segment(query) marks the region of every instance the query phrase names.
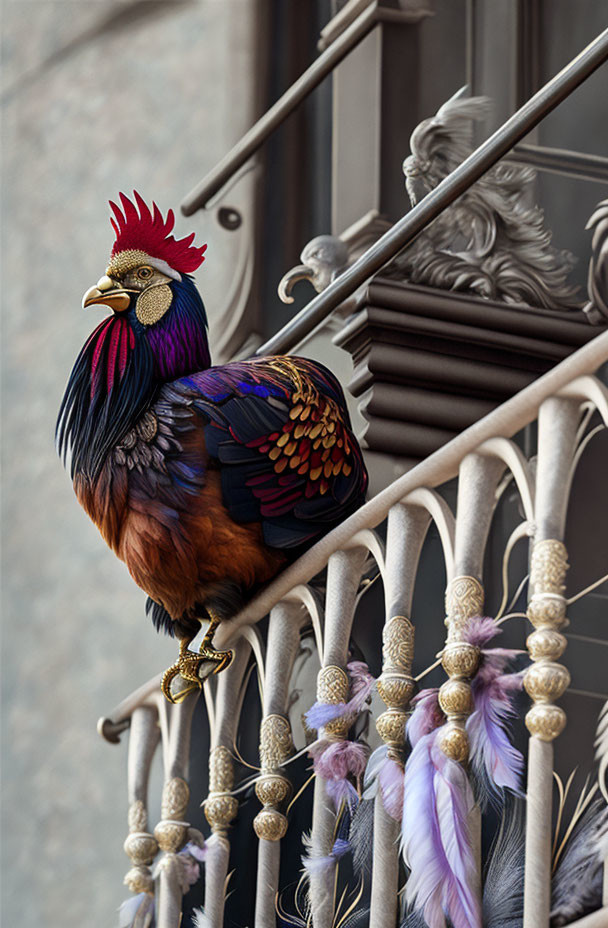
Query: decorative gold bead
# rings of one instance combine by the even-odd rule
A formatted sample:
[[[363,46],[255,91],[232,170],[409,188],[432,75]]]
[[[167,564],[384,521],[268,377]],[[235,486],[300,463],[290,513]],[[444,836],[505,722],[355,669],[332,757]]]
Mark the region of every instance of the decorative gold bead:
[[[277,714],[271,714],[264,718],[260,727],[260,739],[259,750],[262,769],[272,769],[281,767],[294,751],[290,725],[287,719]]]
[[[254,827],[257,837],[262,840],[275,841],[281,840],[286,834],[288,826],[288,820],[284,815],[274,809],[266,808],[260,811],[254,820]]]
[[[144,832],[137,833],[133,832],[127,836],[123,846],[125,852],[130,858],[134,864],[143,864],[148,865],[152,863],[158,851],[158,844],[155,838],[152,834]]]
[[[527,615],[530,622],[536,627],[550,626],[558,629],[566,623],[566,612],[567,602],[561,595],[540,593],[533,595],[528,604],[527,611]]]
[[[404,616],[393,616],[385,625],[383,631],[383,663],[384,671],[400,671],[408,675],[412,665],[414,650],[414,627],[409,619]]]
[[[524,688],[533,700],[552,702],[563,694],[570,682],[570,674],[564,666],[552,662],[542,661],[530,666],[526,671],[523,682]]]
[[[383,671],[377,682],[377,690],[381,698],[387,706],[394,707],[407,707],[415,689],[415,682],[413,678],[403,673],[391,672]]]
[[[440,736],[439,746],[446,756],[462,764],[468,758],[469,748],[469,743],[467,733],[463,727],[458,727],[456,724],[448,722],[443,726],[443,730]]]
[[[438,696],[440,707],[447,716],[466,716],[472,711],[472,698],[470,685],[466,682],[459,679],[455,678],[447,681],[440,688]]]
[[[405,727],[408,716],[406,712],[399,708],[391,707],[377,718],[376,723],[376,728],[382,740],[386,743],[396,747],[403,747],[405,744]]]
[[[349,687],[349,682],[347,674],[341,667],[334,665],[330,665],[321,669],[318,675],[317,682],[317,697],[318,701],[328,704],[337,704],[348,701]]]
[[[566,638],[554,629],[544,627],[536,630],[528,636],[526,643],[531,657],[534,662],[543,659],[555,661],[561,656],[565,649],[567,644]]]
[[[190,793],[188,785],[185,780],[179,777],[173,777],[164,784],[162,798],[162,815],[163,819],[181,819],[185,818]]]
[[[447,674],[451,677],[465,677],[469,678],[473,676],[477,669],[480,657],[480,650],[475,646],[465,642],[447,643],[442,653],[442,665]]]
[[[127,873],[124,878],[124,883],[133,894],[146,893],[154,893],[154,881],[148,868],[143,866],[133,866]]]
[[[564,711],[561,707],[545,703],[539,703],[532,706],[525,717],[525,723],[531,735],[535,736],[543,741],[549,742],[555,739],[563,730],[566,724],[566,715]]]
[[[186,842],[188,834],[188,824],[184,822],[169,820],[162,820],[156,826],[154,830],[154,836],[158,843],[159,848],[168,853],[177,853],[183,846]]]
[[[256,783],[255,787],[255,791],[258,798],[263,805],[278,805],[287,798],[291,789],[291,784],[286,778],[277,774],[264,775],[264,773]]]
[[[236,816],[238,811],[238,799],[228,794],[210,794],[204,803],[204,813],[207,820],[212,829],[224,830]]]

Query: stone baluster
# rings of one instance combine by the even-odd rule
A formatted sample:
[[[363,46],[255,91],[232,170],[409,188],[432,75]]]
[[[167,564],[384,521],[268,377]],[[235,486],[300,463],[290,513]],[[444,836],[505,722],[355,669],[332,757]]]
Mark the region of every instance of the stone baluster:
[[[430,521],[430,514],[421,507],[398,503],[389,512],[387,531],[385,585],[386,620],[383,631],[382,672],[377,683],[377,690],[387,708],[376,720],[377,731],[388,748],[388,756],[402,767],[404,763],[405,733],[409,702],[416,686],[411,674],[414,647],[414,628],[408,617],[411,607],[417,567],[422,546]],[[374,810],[372,884],[370,906],[370,928],[383,928],[396,923],[397,917],[399,882],[399,845],[400,825],[385,810],[380,789],[377,791]]]
[[[163,855],[159,861],[156,892],[157,896],[156,928],[180,928],[182,896],[186,888],[183,881],[183,869],[177,855],[189,839],[190,826],[186,818],[190,792],[187,779],[193,710],[199,697],[199,692],[193,692],[179,705],[171,705],[159,697],[165,780],[163,788],[161,806],[161,819],[154,829],[154,836]]]
[[[255,918],[255,928],[274,928],[276,921],[275,900],[279,888],[280,842],[287,832],[288,820],[281,808],[291,792],[291,784],[282,767],[294,751],[291,729],[287,716],[290,679],[300,640],[300,626],[307,614],[299,602],[280,602],[271,612],[269,625],[264,694],[264,716],[260,728],[259,752],[261,769],[255,788],[257,796],[263,807],[254,820],[254,829],[259,840]]]
[[[553,770],[553,741],[567,724],[564,709],[553,704],[564,692],[570,681],[568,670],[557,662],[565,650],[566,640],[560,631],[566,622],[565,579],[568,565],[566,549],[563,541],[573,459],[581,406],[578,400],[555,397],[545,401],[539,410],[535,516],[536,534],[531,557],[528,616],[534,628],[527,641],[532,664],[524,676],[524,687],[534,702],[525,719],[529,734],[525,866],[524,901],[524,928],[548,928],[550,915]]]
[[[213,833],[207,844],[207,853],[205,861],[205,914],[209,928],[221,928],[224,921],[225,888],[230,852],[228,836],[231,823],[238,813],[238,800],[231,792],[234,786],[234,767],[231,747],[234,743],[239,723],[241,686],[250,656],[250,646],[244,638],[240,638],[236,644],[234,658],[229,667],[218,676],[215,703],[215,718],[209,762],[209,793],[203,804],[204,813]]]
[[[128,792],[129,802],[128,821],[129,833],[124,844],[124,849],[131,861],[131,868],[125,876],[124,882],[133,893],[154,893],[154,883],[150,868],[159,849],[156,838],[148,830],[147,794],[151,762],[160,738],[156,708],[152,706],[139,706],[132,714],[130,727],[128,753]]]
[[[350,636],[354,614],[358,587],[366,552],[361,547],[345,551],[336,551],[329,559],[328,566],[325,617],[323,666],[319,673],[317,683],[317,701],[334,704],[349,701],[349,680],[345,668],[347,662]],[[336,818],[333,801],[328,795],[322,777],[315,777],[311,851],[312,857],[327,857],[332,851]],[[334,888],[335,874],[331,868],[325,868],[323,872],[313,872],[310,877],[310,898],[314,928],[331,928],[334,917]],[[353,721],[343,717],[330,721],[319,733],[319,737],[330,740],[344,740]]]

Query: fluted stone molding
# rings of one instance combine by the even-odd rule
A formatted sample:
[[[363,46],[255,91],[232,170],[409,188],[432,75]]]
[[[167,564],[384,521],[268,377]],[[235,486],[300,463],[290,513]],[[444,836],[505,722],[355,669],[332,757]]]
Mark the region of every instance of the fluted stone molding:
[[[566,620],[565,579],[567,568],[567,553],[563,543],[567,508],[580,414],[580,400],[551,396],[540,405],[538,417],[538,447],[535,514],[536,532],[531,560],[528,617],[535,629],[528,639],[528,649],[533,662],[524,679],[524,686],[534,702],[525,719],[529,733],[523,928],[548,928],[550,915],[552,803],[554,758],[553,741],[565,727],[566,718],[562,708],[553,704],[565,692],[570,680],[567,669],[556,661],[564,652],[566,641],[560,630]]]

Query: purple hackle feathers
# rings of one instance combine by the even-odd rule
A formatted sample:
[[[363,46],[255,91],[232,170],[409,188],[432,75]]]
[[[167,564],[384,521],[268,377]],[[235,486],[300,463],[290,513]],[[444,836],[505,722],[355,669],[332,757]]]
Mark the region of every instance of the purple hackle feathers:
[[[312,853],[312,845],[310,836],[304,834],[303,839],[303,843],[307,851],[306,855],[302,857],[302,865],[309,876],[327,871],[328,869],[333,868],[344,855],[350,851],[350,845],[347,840],[340,838],[336,839],[329,854],[325,855],[320,855]]]
[[[412,906],[422,911],[429,928],[446,928],[446,914],[454,928],[482,928],[475,859],[471,845],[469,818],[474,805],[474,798],[466,775],[462,767],[443,753],[438,744],[439,728],[419,736],[408,760],[405,771],[402,834],[404,857],[411,871],[406,886],[406,900]]]
[[[313,705],[305,714],[305,718],[308,726],[312,729],[319,730],[335,719],[342,717],[346,714],[346,704],[343,702],[336,704],[328,704],[317,701]]]
[[[376,681],[370,673],[366,663],[359,661],[351,661],[347,665],[350,681],[350,700],[346,703],[342,702],[335,704],[324,703],[317,700],[305,715],[308,726],[313,729],[318,730],[337,718],[352,716],[358,715],[369,698],[374,685]]]
[[[416,745],[420,738],[434,730],[446,720],[438,703],[438,688],[429,688],[421,691],[411,702],[414,710],[407,724],[407,733],[412,746]]]
[[[366,663],[361,661],[351,661],[347,665],[351,685],[350,694],[350,699],[346,706],[347,714],[358,714],[368,700],[376,681],[370,672]]]
[[[360,795],[351,782],[349,776],[359,781],[365,770],[367,758],[367,747],[359,742],[345,741],[332,742],[322,741],[316,745],[312,747],[310,753],[313,758],[315,774],[326,781],[326,790],[333,800],[338,810],[345,801],[350,806],[357,803]]]
[[[493,619],[486,617],[470,619],[464,632],[465,640],[482,649],[479,668],[471,684],[474,708],[466,726],[470,744],[470,761],[482,806],[489,801],[499,801],[504,788],[519,792],[524,760],[521,753],[511,744],[507,729],[508,720],[516,715],[513,703],[514,696],[522,687],[522,675],[505,673],[506,666],[520,651],[500,648],[484,648],[501,630]]]
[[[378,778],[384,807],[387,813],[398,822],[402,821],[403,809],[404,770],[394,759],[388,758],[380,770]]]

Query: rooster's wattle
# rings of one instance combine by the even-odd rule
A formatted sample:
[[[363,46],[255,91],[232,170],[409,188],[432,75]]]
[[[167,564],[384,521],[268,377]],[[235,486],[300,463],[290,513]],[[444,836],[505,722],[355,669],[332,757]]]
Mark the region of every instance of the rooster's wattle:
[[[135,203],[121,193],[122,209],[111,203],[116,238],[105,275],[85,295],[82,305],[103,304],[114,310],[89,336],[73,367],[59,412],[57,435],[59,454],[69,458],[75,493],[108,544],[125,563],[137,584],[146,591],[154,624],[180,637],[180,659],[164,676],[163,690],[170,699],[176,677],[198,686],[202,677],[227,665],[232,653],[215,651],[211,644],[214,628],[286,563],[355,510],[363,501],[368,478],[358,445],[352,433],[342,390],[334,376],[319,363],[297,357],[265,357],[211,367],[205,308],[190,274],[200,266],[206,246],[193,247],[194,234],[177,241],[171,234],[175,221],[171,210],[164,220],[155,203],[151,211],[136,192]],[[187,649],[203,620],[211,622],[199,653]]]

